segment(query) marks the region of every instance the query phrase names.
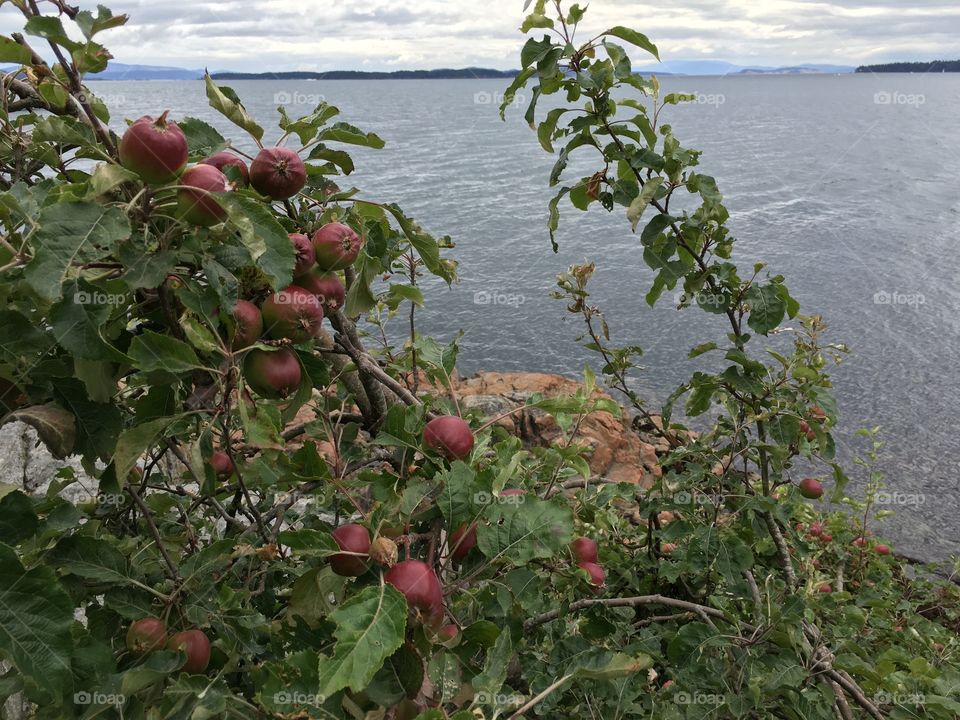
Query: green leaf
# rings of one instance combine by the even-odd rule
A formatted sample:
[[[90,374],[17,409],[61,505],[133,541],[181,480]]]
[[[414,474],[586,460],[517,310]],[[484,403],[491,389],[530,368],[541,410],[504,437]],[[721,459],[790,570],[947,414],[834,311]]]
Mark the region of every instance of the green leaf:
[[[505,120],[506,109],[513,103],[517,92],[520,88],[525,86],[526,82],[532,77],[536,70],[528,67],[516,76],[505,92],[499,110],[501,119]]]
[[[604,650],[594,650],[587,653],[585,657],[579,657],[568,672],[578,677],[595,680],[609,680],[631,676],[653,666],[653,658],[643,653],[633,656],[621,652],[614,653]]]
[[[639,194],[631,203],[627,211],[627,217],[631,224],[632,231],[635,232],[644,211],[655,198],[658,191],[663,182],[663,177],[656,176],[647,180]]]
[[[113,15],[112,11],[103,5],[98,5],[98,10],[96,18],[90,11],[85,10],[77,13],[75,21],[80,28],[86,38],[90,39],[100,32],[124,25],[129,19],[127,15]]]
[[[47,556],[49,561],[66,572],[91,581],[101,583],[126,584],[128,580],[128,570],[126,558],[119,550],[107,541],[87,536],[76,535],[65,538],[59,542]]]
[[[331,119],[341,113],[337,107],[321,102],[311,113],[302,117],[292,120],[286,115],[286,111],[281,107],[280,111],[282,116],[280,126],[285,132],[297,135],[304,146],[310,143],[316,136],[319,129]]]
[[[43,38],[54,43],[58,44],[72,52],[81,46],[69,38],[63,26],[61,21],[58,17],[39,15],[32,15],[27,21],[25,28],[25,32],[30,35]]]
[[[34,428],[37,432],[39,437],[54,457],[62,460],[73,452],[76,440],[76,422],[73,414],[54,403],[44,405],[30,406],[11,413],[5,417],[4,422],[23,422]]]
[[[223,149],[228,144],[225,138],[214,128],[204,121],[191,117],[185,117],[177,123],[187,139],[190,156],[196,158],[203,158],[211,155]]]
[[[319,663],[319,679],[318,694],[326,698],[346,687],[358,692],[366,687],[383,664],[403,643],[407,618],[407,605],[404,596],[391,585],[384,584],[377,586],[368,586],[331,614],[329,619],[337,625],[334,635],[337,640],[332,656],[321,655]]]
[[[526,33],[535,28],[554,28],[554,21],[545,15],[534,13],[527,16],[524,20],[520,28],[521,33]]]
[[[138,175],[118,165],[105,163],[98,166],[89,180],[90,194],[93,198],[107,194],[125,183],[139,181]]]
[[[385,145],[384,141],[374,133],[365,133],[350,124],[339,122],[320,132],[316,137],[322,142],[327,142],[332,141],[372,148],[377,149],[382,149]]]
[[[38,527],[39,522],[30,499],[23,493],[19,491],[13,491],[0,496],[0,543],[14,545],[34,535]]]
[[[485,662],[483,671],[474,677],[472,684],[478,694],[484,694],[488,696],[497,696],[505,681],[513,652],[512,642],[510,632],[506,631],[500,633],[493,648],[488,652]]]
[[[203,368],[194,350],[186,343],[173,337],[156,333],[152,331],[145,331],[132,340],[128,353],[135,366],[144,371],[165,371],[175,374]]]
[[[643,34],[623,26],[617,26],[606,31],[605,35],[611,35],[621,39],[645,50],[659,60],[660,59],[658,50],[654,44]]]
[[[77,358],[90,360],[121,361],[125,360],[123,355],[109,344],[103,335],[103,327],[110,317],[113,309],[108,296],[99,288],[81,280],[70,280],[63,285],[63,298],[51,308],[48,319],[58,343]]]
[[[227,211],[231,221],[240,231],[242,242],[259,268],[270,277],[273,288],[283,288],[290,284],[295,263],[295,251],[286,231],[263,202],[239,193],[230,193],[222,199],[222,204]]]
[[[157,443],[169,425],[177,419],[172,417],[162,417],[130,428],[121,433],[117,440],[113,460],[117,478],[125,479],[139,458],[150,448]]]
[[[0,577],[4,578],[0,586],[0,647],[21,674],[29,678],[39,687],[59,695],[67,694],[72,691],[71,656],[72,652],[72,638],[70,630],[74,622],[74,603],[61,586],[53,570],[49,567],[39,566],[27,571],[21,564],[14,550],[5,545],[0,545]]]
[[[478,529],[478,546],[483,554],[489,559],[502,556],[516,566],[522,566],[535,559],[547,559],[560,554],[572,539],[573,518],[571,509],[563,504],[542,500],[530,495],[500,497],[497,503],[489,508],[485,515],[490,524],[481,524]]]
[[[780,292],[778,284],[771,283],[766,285],[752,285],[746,294],[745,299],[750,308],[750,313],[747,321],[750,328],[759,334],[766,335],[771,331],[778,327],[783,320],[787,309],[787,304]]]
[[[222,114],[233,123],[253,136],[258,142],[262,140],[264,133],[263,128],[255,122],[247,112],[234,91],[228,87],[220,87],[216,85],[209,73],[205,73],[206,93],[210,106]]]
[[[21,65],[32,65],[32,55],[29,49],[21,45],[12,39],[6,36],[0,35],[0,62],[9,62]]]
[[[95,204],[62,202],[47,206],[41,212],[37,222],[39,228],[30,237],[34,252],[34,257],[24,270],[24,276],[30,286],[42,297],[52,301],[62,297],[61,286],[73,264],[100,260],[110,255],[114,244],[129,237],[131,232],[129,221],[122,211],[116,208],[105,208]]]

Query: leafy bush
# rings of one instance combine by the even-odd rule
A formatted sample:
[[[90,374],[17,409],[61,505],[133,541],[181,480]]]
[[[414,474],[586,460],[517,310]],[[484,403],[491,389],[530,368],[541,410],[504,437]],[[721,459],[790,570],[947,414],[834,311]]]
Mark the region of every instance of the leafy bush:
[[[569,398],[532,397],[527,406],[553,414],[565,438],[549,447],[528,448],[493,422],[461,415],[452,378],[458,351],[415,332],[423,274],[456,281],[449,240],[433,238],[397,207],[340,187],[354,166],[343,145],[382,147],[383,140],[341,121],[327,103],[300,119],[280,113],[281,146],[250,158],[200,119],[159,117],[134,123],[120,138],[108,129],[109,111],[84,84],[84,74],[103,70],[111,56],[94,38],[127,20],[100,7],[95,15],[56,1],[50,15],[32,1],[14,3],[26,16],[25,35],[0,38],[0,60],[19,66],[5,75],[0,131],[0,296],[0,393],[4,421],[28,422],[57,457],[79,456],[96,490],[65,466],[41,498],[7,486],[0,492],[0,652],[11,667],[0,680],[0,698],[23,693],[40,717],[240,718],[751,717],[957,717],[959,594],[955,586],[909,570],[879,547],[868,528],[883,474],[873,469],[867,501],[845,497],[846,474],[833,459],[834,408],[826,366],[843,348],[823,344],[823,320],[803,315],[782,281],[759,264],[743,277],[731,260],[734,242],[716,183],[662,121],[663,108],[685,100],[632,73],[624,42],[657,55],[643,34],[618,26],[579,46],[573,39],[585,9],[537,2],[522,28],[548,30],[522,48],[522,71],[508,93],[535,82],[528,118],[534,124],[540,97],[564,92],[569,105],[550,110],[537,128],[544,149],[563,144],[550,184],[559,185],[573,150],[597,153],[597,173],[561,188],[549,211],[553,242],[564,197],[579,209],[624,207],[655,278],[646,299],[651,305],[679,287],[679,308],[697,306],[726,323],[726,342],[698,345],[690,357],[719,358],[719,372],[698,371],[656,412],[632,391],[628,377],[641,348],[614,344],[601,311],[588,302],[592,265],[573,267],[559,279],[558,294],[584,322],[586,345],[601,356],[603,379],[633,406],[636,426],[668,447],[662,477],[649,489],[595,479],[576,439],[583,417],[597,411],[621,412],[586,371],[583,389]],[[825,462],[836,501],[847,502],[857,514],[823,514],[799,495],[798,468]],[[205,78],[209,103],[262,148],[266,134],[233,91]],[[400,347],[386,341],[400,312],[410,336]],[[705,419],[698,435],[685,428],[673,410],[683,400],[686,417]],[[58,61],[48,66],[30,44],[44,41]],[[775,331],[793,344],[754,349]],[[321,307],[334,333],[320,328]]]

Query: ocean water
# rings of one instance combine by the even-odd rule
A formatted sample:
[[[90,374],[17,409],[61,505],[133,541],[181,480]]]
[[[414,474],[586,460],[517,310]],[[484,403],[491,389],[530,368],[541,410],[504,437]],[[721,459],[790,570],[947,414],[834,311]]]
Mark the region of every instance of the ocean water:
[[[805,313],[822,313],[831,330],[825,340],[849,345],[851,352],[833,374],[841,413],[837,452],[848,462],[867,447],[856,428],[880,426],[886,443],[880,464],[888,479],[887,509],[897,512],[882,529],[900,550],[918,557],[941,558],[960,551],[960,434],[960,171],[960,75],[675,77],[663,79],[665,91],[696,93],[697,102],[667,109],[662,121],[670,123],[685,146],[704,150],[700,170],[716,177],[731,213],[740,267],[761,259],[784,277]],[[357,171],[341,185],[356,184],[368,199],[398,202],[432,232],[453,236],[463,281],[449,290],[441,283],[427,283],[427,308],[419,312],[421,330],[447,340],[463,329],[460,370],[544,371],[578,376],[593,356],[575,340],[582,328],[550,294],[557,274],[572,263],[597,262],[592,301],[604,309],[616,341],[645,347],[644,370],[635,376],[635,387],[656,406],[697,367],[686,358],[689,348],[725,330],[721,322],[696,310],[678,312],[668,301],[653,311],[642,301],[652,275],[642,268],[641,249],[621,210],[582,213],[563,203],[558,255],[551,252],[547,230],[548,174],[555,158],[545,154],[517,108],[501,123],[496,105],[507,82],[482,80],[426,81],[238,81],[230,83],[273,140],[279,136],[274,108],[282,102],[292,115],[307,113],[320,98],[341,108],[342,119],[377,133],[388,142],[384,151],[354,150]],[[253,144],[207,105],[202,82],[121,82],[93,84],[113,110],[115,121],[170,109],[173,118],[189,115],[205,119],[249,151]],[[584,157],[572,163],[571,178],[599,169]],[[854,494],[863,481],[864,471],[849,462]]]

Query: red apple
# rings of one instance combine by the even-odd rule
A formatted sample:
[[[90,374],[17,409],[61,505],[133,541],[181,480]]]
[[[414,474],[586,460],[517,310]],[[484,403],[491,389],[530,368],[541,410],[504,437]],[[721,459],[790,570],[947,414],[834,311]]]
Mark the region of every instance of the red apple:
[[[300,385],[302,377],[300,362],[296,354],[288,348],[282,348],[273,352],[257,349],[250,350],[243,362],[243,372],[246,383],[258,394],[267,399],[283,399],[296,392]]]
[[[297,153],[287,148],[275,147],[261,150],[250,166],[250,183],[256,191],[274,200],[284,200],[292,197],[301,191],[306,183],[306,167]]]
[[[346,288],[336,273],[330,272],[323,272],[316,267],[295,279],[296,284],[313,293],[321,303],[328,314],[332,314],[345,305]]]
[[[852,541],[852,545],[859,548],[865,546],[866,542],[865,538],[861,537],[857,537]]]
[[[188,147],[185,135],[175,123],[167,121],[167,111],[158,118],[144,116],[129,126],[122,137],[119,149],[120,160],[123,167],[136,173],[144,182],[154,185],[166,184],[174,179],[186,165],[188,158]]]
[[[877,554],[885,556],[890,554],[891,552],[890,548],[884,544],[878,544],[874,546],[874,550]]]
[[[449,415],[436,418],[427,423],[423,435],[424,444],[450,459],[464,459],[468,457],[474,445],[474,437],[468,423],[458,417]]]
[[[451,555],[454,560],[459,562],[463,560],[477,544],[477,526],[475,523],[468,526],[465,523],[452,532],[448,540],[448,545],[451,550]]]
[[[219,152],[201,161],[201,164],[211,165],[221,171],[230,180],[231,176],[237,178],[236,182],[238,187],[246,187],[249,183],[249,170],[244,160],[234,154],[225,152]],[[227,170],[232,167],[235,170]]]
[[[204,227],[210,227],[223,221],[226,217],[226,212],[216,198],[216,194],[228,192],[231,188],[227,179],[216,167],[201,164],[195,166],[184,172],[179,181],[181,188],[178,192],[178,211],[180,216],[189,223]]]
[[[819,538],[822,542],[827,543],[831,542],[833,538],[831,534],[826,532],[824,532],[820,534]]]
[[[589,576],[589,583],[593,586],[598,588],[603,586],[605,582],[605,573],[601,566],[594,562],[590,562],[582,561],[577,564],[577,567],[587,572]]]
[[[428,618],[428,622],[435,625],[442,619],[443,609],[443,590],[438,578],[432,568],[422,561],[416,560],[407,560],[397,564],[386,573],[385,581],[392,585],[404,595],[409,606],[418,610]]]
[[[672,553],[677,550],[678,546],[673,543],[665,543],[661,545],[661,550],[662,554],[667,555]]]
[[[809,411],[810,415],[809,416],[811,420],[815,422],[820,423],[824,422],[827,416],[825,411],[822,407],[818,406],[812,406]]]
[[[271,296],[262,304],[261,309],[266,332],[272,339],[282,339],[286,338],[298,343],[305,342],[316,337],[319,333],[324,315],[322,306],[316,296],[307,290],[295,285],[291,285],[283,290]]]
[[[447,642],[456,639],[459,635],[460,631],[458,626],[454,624],[447,624],[440,628],[437,634],[438,638],[441,642]]]
[[[232,476],[236,470],[233,462],[228,454],[222,451],[215,451],[210,458],[210,464],[218,478],[224,479]]]
[[[232,314],[234,321],[233,335],[231,345],[233,350],[239,350],[254,344],[259,339],[263,332],[263,319],[259,308],[248,300],[239,299],[236,304]]]
[[[187,659],[181,669],[185,673],[196,674],[203,673],[209,664],[210,656],[210,642],[206,635],[199,629],[192,629],[175,634],[169,641],[168,648],[173,651],[181,650],[186,653]]]
[[[598,547],[595,541],[586,537],[578,537],[570,545],[571,551],[578,562],[587,562],[596,563],[598,559]]]
[[[818,592],[823,593],[832,593],[832,588],[829,584],[826,583],[819,585]]]
[[[326,224],[316,231],[313,237],[313,243],[318,267],[324,271],[342,270],[354,263],[363,247],[363,241],[357,233],[347,225],[335,222]]]
[[[340,526],[333,531],[332,535],[338,546],[346,552],[332,555],[329,559],[331,567],[337,575],[348,577],[354,577],[362,575],[366,570],[366,562],[364,558],[344,553],[358,553],[364,555],[369,554],[371,543],[369,532],[366,528],[358,524],[352,523]]]
[[[295,278],[305,274],[314,267],[316,260],[315,252],[312,242],[306,235],[299,233],[290,233],[289,237],[294,247],[295,253],[295,265],[293,273]]]
[[[167,641],[167,631],[164,622],[155,618],[144,618],[131,623],[126,636],[126,646],[134,655],[141,656],[163,647]]]
[[[815,522],[810,525],[809,532],[810,537],[818,537],[822,534],[823,530],[822,522]]]
[[[799,484],[799,491],[802,496],[809,499],[819,499],[823,494],[823,487],[819,480],[812,478],[804,478]]]

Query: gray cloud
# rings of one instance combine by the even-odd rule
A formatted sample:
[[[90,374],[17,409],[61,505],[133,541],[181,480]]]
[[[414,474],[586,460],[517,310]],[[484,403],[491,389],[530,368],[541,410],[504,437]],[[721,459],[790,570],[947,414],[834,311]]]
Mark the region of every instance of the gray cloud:
[[[352,0],[222,0],[218,2],[135,0],[104,0],[115,11],[131,15],[130,25],[105,35],[104,42],[122,62],[249,70],[397,69],[477,65],[501,68],[515,67],[523,37],[517,32],[522,16],[523,0],[392,0],[358,7]],[[592,0],[582,35],[618,23],[638,28],[658,43],[663,59],[713,59],[745,64],[781,65],[808,62],[846,63],[960,57],[960,8],[955,0],[682,0],[666,5],[655,0]],[[15,31],[23,21],[9,4],[0,7],[0,33]],[[638,51],[633,55],[638,64],[650,60]],[[93,0],[76,0],[81,6],[94,5]]]

